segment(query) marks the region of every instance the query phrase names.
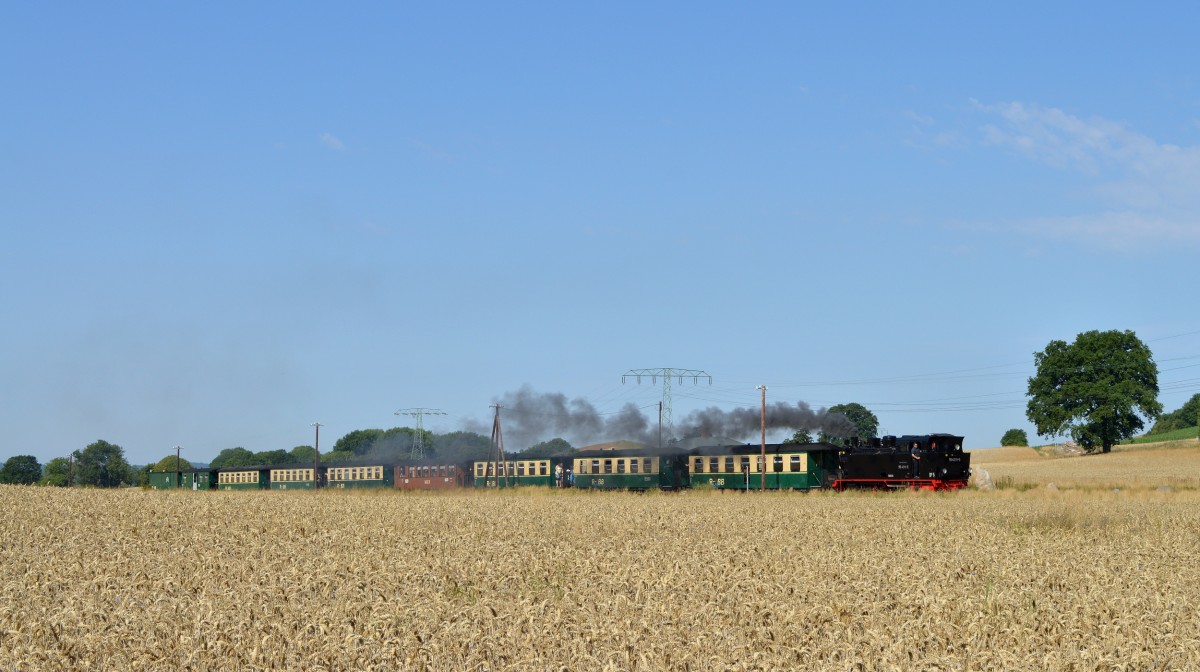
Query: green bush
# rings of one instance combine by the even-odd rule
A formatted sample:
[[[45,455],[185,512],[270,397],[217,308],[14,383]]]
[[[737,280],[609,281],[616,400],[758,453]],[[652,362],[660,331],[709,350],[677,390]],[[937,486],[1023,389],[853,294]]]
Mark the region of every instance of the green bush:
[[[1025,431],[1020,429],[1009,429],[1003,436],[1001,440],[1001,446],[1028,446],[1029,442]]]

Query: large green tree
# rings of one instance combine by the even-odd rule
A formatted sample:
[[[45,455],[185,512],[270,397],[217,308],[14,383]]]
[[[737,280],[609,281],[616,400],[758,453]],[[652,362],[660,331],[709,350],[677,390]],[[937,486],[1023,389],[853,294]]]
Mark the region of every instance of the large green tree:
[[[30,485],[38,482],[42,476],[42,467],[34,456],[26,455],[18,455],[9,458],[0,469],[0,483]]]
[[[255,465],[254,453],[242,447],[223,449],[212,461],[209,467],[216,468],[220,468],[250,466]]]
[[[384,431],[380,429],[365,429],[351,431],[336,441],[333,446],[332,452],[350,451],[356,455],[363,455],[370,451],[375,442],[384,437]]]
[[[44,466],[42,479],[39,484],[61,487],[69,485],[73,471],[71,461],[65,457],[57,457],[52,459]]]
[[[173,472],[181,470],[189,470],[193,468],[191,463],[186,459],[173,454],[163,458],[156,463],[150,466],[150,470],[156,472]]]
[[[116,487],[126,483],[134,483],[130,476],[130,465],[125,461],[122,447],[103,440],[99,440],[88,445],[84,450],[76,452],[76,482],[81,485],[87,485],[99,487]]]
[[[292,463],[292,453],[282,449],[258,452],[253,454],[254,464],[259,465],[274,465]]]
[[[1090,453],[1098,449],[1106,453],[1119,441],[1134,435],[1144,427],[1142,416],[1153,419],[1163,411],[1158,396],[1157,368],[1149,348],[1131,331],[1110,330],[1080,333],[1072,344],[1059,340],[1051,341],[1043,351],[1035,353],[1036,374],[1028,382],[1027,418],[1034,423],[1040,436],[1050,436],[1068,433]]]
[[[864,439],[877,437],[879,422],[877,417],[865,407],[858,403],[851,402],[830,407],[827,413],[835,413],[844,415],[854,426],[858,437]]]
[[[314,454],[315,450],[313,446],[305,445],[301,445],[293,448],[290,452],[292,462],[303,464],[308,464],[314,462]]]

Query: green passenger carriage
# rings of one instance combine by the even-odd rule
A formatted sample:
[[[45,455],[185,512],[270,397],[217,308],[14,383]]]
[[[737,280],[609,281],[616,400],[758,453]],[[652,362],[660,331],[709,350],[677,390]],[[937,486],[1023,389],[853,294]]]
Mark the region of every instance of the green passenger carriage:
[[[389,488],[395,486],[395,469],[381,464],[373,465],[331,465],[324,469],[326,481],[326,487],[337,489],[375,488]]]
[[[598,450],[583,452],[575,456],[572,465],[572,475],[573,487],[584,489],[631,490],[665,489],[671,490],[686,486],[687,462],[686,455],[679,453],[651,453],[635,450]]]
[[[318,486],[318,478],[322,475],[312,467],[284,466],[276,466],[269,469],[269,488],[275,490],[311,490]]]
[[[149,472],[149,485],[153,490],[166,489],[210,490],[215,488],[216,482],[214,470],[205,468],[193,468],[181,471]]]
[[[761,445],[738,445],[697,448],[689,458],[690,486],[708,488],[754,490],[764,487],[774,490],[807,490],[825,487],[828,478],[837,468],[837,447],[827,444],[770,444],[766,446],[766,457],[764,465]]]
[[[217,470],[217,489],[222,490],[252,490],[269,489],[271,468],[264,467],[236,467]]]

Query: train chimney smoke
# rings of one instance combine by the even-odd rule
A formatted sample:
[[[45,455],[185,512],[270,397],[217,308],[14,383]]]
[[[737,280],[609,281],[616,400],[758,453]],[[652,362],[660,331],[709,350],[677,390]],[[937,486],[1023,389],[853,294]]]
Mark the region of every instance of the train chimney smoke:
[[[577,447],[607,441],[630,440],[652,447],[658,443],[657,416],[649,417],[633,403],[627,404],[614,414],[601,414],[590,402],[581,398],[569,399],[562,393],[538,393],[527,385],[514,392],[508,392],[495,401],[501,406],[501,419],[507,443],[518,451],[552,438],[563,438]],[[665,434],[680,439],[701,436],[724,437],[741,440],[759,435],[762,407],[756,406],[726,411],[714,407],[690,413],[673,427],[664,428]],[[777,402],[766,407],[766,426],[768,431],[816,431],[835,437],[849,436],[855,431],[849,420],[841,414],[812,409],[805,402]],[[464,429],[482,434],[488,431],[483,422],[467,421]]]

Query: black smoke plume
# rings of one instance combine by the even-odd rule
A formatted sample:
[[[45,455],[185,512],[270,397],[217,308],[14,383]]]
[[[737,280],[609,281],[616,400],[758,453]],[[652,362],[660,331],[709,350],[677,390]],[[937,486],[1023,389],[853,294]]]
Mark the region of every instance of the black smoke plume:
[[[520,451],[539,442],[561,437],[577,447],[626,439],[649,446],[658,445],[658,423],[633,404],[626,404],[616,414],[602,415],[590,402],[581,398],[569,399],[562,393],[538,393],[528,385],[499,397],[501,426],[506,450],[510,452]],[[690,413],[672,427],[664,427],[664,437],[688,438],[709,437],[742,441],[759,435],[762,409],[758,406],[727,411],[711,407]],[[768,432],[807,430],[837,437],[849,436],[855,428],[845,416],[822,409],[814,411],[804,402],[794,403],[776,402],[766,407],[766,428]],[[490,437],[492,423],[469,421],[464,428]]]

